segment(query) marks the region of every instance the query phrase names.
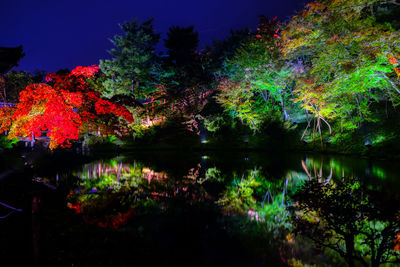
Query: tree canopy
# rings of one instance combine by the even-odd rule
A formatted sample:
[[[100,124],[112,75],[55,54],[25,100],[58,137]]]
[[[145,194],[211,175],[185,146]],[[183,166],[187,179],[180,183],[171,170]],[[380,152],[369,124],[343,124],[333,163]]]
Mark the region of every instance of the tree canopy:
[[[129,122],[133,122],[133,118],[126,108],[114,104],[109,101],[99,98],[100,94],[90,89],[89,84],[87,80],[93,77],[99,68],[97,66],[85,67],[78,66],[69,73],[58,74],[54,73],[49,74],[46,78],[49,84],[41,83],[28,85],[20,94],[19,101],[14,107],[6,107],[0,109],[2,113],[0,131],[3,132],[9,130],[8,138],[29,137],[33,138],[42,136],[42,131],[47,131],[47,135],[50,139],[49,148],[53,149],[59,146],[68,147],[72,144],[70,141],[79,139],[79,134],[90,129],[90,125],[95,125],[97,116],[110,113],[122,118]]]
[[[125,34],[115,36],[111,41],[115,47],[109,51],[113,58],[100,61],[100,67],[106,78],[103,84],[104,88],[101,95],[110,98],[116,95],[121,95],[130,96],[134,98],[144,98],[148,97],[149,93],[153,92],[157,81],[158,70],[156,61],[155,47],[159,40],[160,35],[155,33],[152,23],[153,19],[140,23],[135,19],[129,22],[119,25]]]

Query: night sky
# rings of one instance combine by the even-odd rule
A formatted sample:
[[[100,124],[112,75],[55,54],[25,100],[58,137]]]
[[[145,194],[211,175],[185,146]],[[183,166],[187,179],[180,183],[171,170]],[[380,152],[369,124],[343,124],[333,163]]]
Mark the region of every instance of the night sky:
[[[109,40],[116,34],[122,34],[118,24],[136,17],[142,22],[154,16],[155,31],[162,34],[163,39],[170,25],[187,26],[194,25],[200,36],[201,46],[210,43],[212,39],[220,39],[228,35],[230,29],[239,29],[247,26],[255,30],[258,20],[257,15],[263,14],[269,17],[278,16],[280,20],[288,19],[297,10],[302,8],[306,0],[163,0],[144,0],[140,1],[134,0],[58,0],[54,1],[40,0],[0,0],[0,46],[12,47],[22,45],[26,55],[20,62],[19,67],[15,68],[30,71],[38,70],[55,71],[65,68],[71,69],[76,66],[98,64],[99,60],[110,57],[106,51],[113,47]],[[159,48],[164,44],[160,42]]]

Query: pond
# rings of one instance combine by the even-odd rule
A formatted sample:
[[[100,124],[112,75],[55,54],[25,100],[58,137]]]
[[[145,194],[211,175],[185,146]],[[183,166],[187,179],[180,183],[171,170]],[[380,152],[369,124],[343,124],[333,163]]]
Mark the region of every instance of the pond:
[[[161,151],[84,156],[70,153],[47,155],[32,152],[1,154],[0,177],[0,232],[1,238],[0,253],[2,261],[10,259],[16,264],[28,261],[38,266],[285,266],[299,266],[303,264],[336,265],[372,263],[376,259],[394,261],[398,257],[396,235],[399,231],[399,210],[400,166],[396,163],[347,157],[310,154],[275,154],[235,152],[223,153],[210,152],[176,153]],[[348,235],[354,242],[354,251],[349,250]],[[374,254],[381,246],[383,251],[382,256]],[[321,249],[334,245],[338,248],[326,249]],[[371,238],[375,240],[373,245],[368,242]]]

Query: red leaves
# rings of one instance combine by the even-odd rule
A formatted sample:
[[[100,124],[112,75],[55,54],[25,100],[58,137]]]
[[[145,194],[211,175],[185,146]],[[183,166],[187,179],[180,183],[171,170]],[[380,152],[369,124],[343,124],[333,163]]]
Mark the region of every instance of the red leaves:
[[[68,147],[71,145],[70,140],[77,140],[81,131],[83,122],[94,121],[98,115],[110,113],[124,118],[129,122],[133,122],[133,115],[124,107],[118,106],[106,100],[99,98],[99,93],[91,90],[87,82],[87,78],[93,77],[100,67],[95,66],[89,67],[78,67],[68,74],[49,74],[45,79],[52,82],[53,86],[44,83],[29,85],[21,92],[19,102],[15,107],[16,111],[11,117],[12,112],[5,109],[0,109],[0,115],[5,112],[12,118],[9,120],[2,120],[0,126],[0,130],[10,128],[11,122],[14,127],[11,127],[9,138],[28,136],[41,136],[42,131],[48,130],[47,136],[50,138],[50,150],[59,146],[64,147]],[[92,114],[93,106],[98,114]]]
[[[111,113],[115,115],[120,116],[127,120],[131,124],[134,120],[132,114],[124,107],[115,105],[109,101],[99,98],[95,104],[95,109],[98,115],[104,114]]]
[[[82,76],[86,78],[90,78],[94,76],[98,71],[100,68],[99,66],[93,65],[91,66],[79,66],[75,68],[75,69],[71,71],[70,76],[76,76],[74,77]]]
[[[84,97],[84,95],[80,92],[74,92],[62,91],[61,93],[65,101],[70,105],[75,107],[79,107],[83,105]]]
[[[59,91],[46,84],[35,84],[27,86],[20,94],[20,101],[16,106],[17,111],[13,115],[13,123],[17,125],[11,134],[12,137],[33,136],[37,137],[42,135],[42,131],[48,130],[47,136],[50,138],[50,148],[52,149],[60,145],[65,146],[69,146],[68,139],[79,139],[79,129],[82,124],[81,118],[77,113],[73,111],[73,105],[67,99],[71,100],[71,95],[66,91]],[[72,96],[78,97],[73,92]]]

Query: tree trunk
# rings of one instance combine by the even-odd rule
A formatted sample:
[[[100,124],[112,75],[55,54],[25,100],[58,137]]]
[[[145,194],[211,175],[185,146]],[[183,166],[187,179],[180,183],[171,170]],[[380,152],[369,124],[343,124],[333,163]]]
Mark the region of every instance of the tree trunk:
[[[287,113],[283,99],[283,96],[281,90],[278,90],[280,95],[280,100],[283,113],[283,118],[285,122],[289,117],[288,113]]]
[[[351,236],[345,236],[346,250],[346,260],[349,266],[350,267],[355,267],[355,264],[353,256],[354,252],[354,237],[350,235]]]
[[[135,99],[134,90],[135,92],[135,84],[134,80],[132,80],[132,84],[131,88],[133,99]]]
[[[122,167],[122,161],[119,166],[118,172],[117,175],[117,181],[120,182],[120,178]]]

